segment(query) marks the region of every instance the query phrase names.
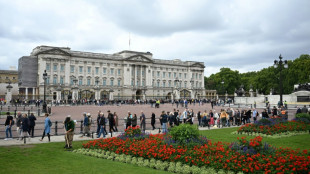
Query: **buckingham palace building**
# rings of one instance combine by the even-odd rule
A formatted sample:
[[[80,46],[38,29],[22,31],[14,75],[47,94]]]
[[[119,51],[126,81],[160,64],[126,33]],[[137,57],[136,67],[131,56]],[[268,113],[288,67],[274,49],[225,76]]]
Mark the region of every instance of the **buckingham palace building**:
[[[182,61],[178,59],[170,60],[154,59],[151,52],[140,52],[127,50],[111,54],[74,51],[67,47],[38,46],[32,50],[30,56],[24,56],[19,59],[18,76],[19,74],[19,92],[24,95],[26,99],[42,99],[44,94],[44,86],[47,100],[78,100],[82,99],[91,100],[117,100],[138,99],[142,100],[149,99],[165,99],[202,98],[204,93],[204,62]]]

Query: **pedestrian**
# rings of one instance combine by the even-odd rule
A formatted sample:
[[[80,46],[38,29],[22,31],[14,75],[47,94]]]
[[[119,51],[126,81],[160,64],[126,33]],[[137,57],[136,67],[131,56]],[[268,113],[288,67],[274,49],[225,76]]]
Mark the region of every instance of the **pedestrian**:
[[[162,124],[162,131],[163,133],[167,133],[167,114],[166,116],[165,111],[162,111],[162,113],[160,117]]]
[[[132,115],[128,110],[128,113],[126,121],[126,129],[132,125]]]
[[[22,137],[25,138],[26,138],[25,135],[26,134],[29,139],[30,142],[29,129],[29,120],[27,116],[27,114],[23,114],[22,121],[21,120],[22,128]]]
[[[178,110],[177,112],[175,108],[174,110],[174,125],[177,126],[179,125],[178,114]]]
[[[16,122],[16,128],[18,136],[18,137],[17,141],[18,140],[22,139],[22,131],[21,124],[22,116],[21,112],[19,112],[17,113]]]
[[[168,115],[168,120],[170,128],[171,127],[173,127],[174,119],[174,113],[172,112],[171,111]]]
[[[88,114],[84,112],[83,115],[84,116],[83,125],[84,126],[83,133],[82,137],[86,135],[86,136],[90,136],[89,129],[89,119],[87,115],[88,115]]]
[[[100,126],[99,123],[100,119],[100,115],[101,111],[99,109],[97,116],[96,123],[97,121],[97,129],[96,134],[98,135],[100,130]]]
[[[132,119],[132,127],[136,127],[137,125],[137,115],[135,113]]]
[[[12,139],[12,133],[11,128],[13,124],[12,125],[13,121],[13,118],[10,114],[10,112],[7,112],[7,117],[5,122],[5,126],[6,138],[3,140],[7,140]]]
[[[198,121],[198,126],[201,126],[201,122],[202,118],[201,115],[201,111],[198,111],[197,115]]]
[[[214,112],[213,114],[212,110],[209,111],[210,121],[210,125],[214,126],[215,122],[214,124]]]
[[[70,149],[72,148],[73,137],[74,135],[75,124],[73,120],[71,120],[71,116],[69,114],[66,118],[65,123],[65,132],[66,130],[65,139],[66,143],[65,148]]]
[[[252,113],[253,121],[254,123],[257,119],[258,113],[256,109],[257,108],[254,108]]]
[[[118,127],[117,129],[118,125],[118,116],[115,111],[113,115],[114,115],[114,127],[116,131],[117,133],[118,131]]]
[[[305,104],[304,106],[301,110],[301,113],[308,113],[308,110]]]
[[[156,128],[155,127],[156,117],[155,119],[155,114],[156,113],[152,112],[151,119],[151,125],[154,131]]]
[[[28,131],[29,135],[31,135],[32,139],[34,136],[34,130],[36,118],[32,112],[28,118],[29,120],[29,133]]]
[[[104,138],[106,134],[105,129],[105,121],[104,114],[102,112],[98,115],[100,115],[99,124],[100,128],[99,135],[98,133],[97,138],[101,138],[100,137],[102,133]]]
[[[268,114],[266,109],[264,109],[262,113],[262,118],[266,119],[269,118]]]
[[[226,122],[228,119],[228,115],[224,109],[221,109],[221,111],[220,118],[222,123],[222,127],[226,126]]]
[[[145,119],[145,113],[144,115],[143,111],[141,111],[140,122],[140,127],[143,132],[145,132],[145,128],[146,124]]]
[[[106,111],[108,112],[109,128],[109,131],[111,135],[112,138],[112,132],[115,132],[114,127],[114,116],[110,111],[110,110]]]
[[[45,113],[45,118],[46,116],[44,124],[44,131],[41,139],[40,140],[40,141],[44,141],[43,140],[46,134],[48,136],[48,140],[50,143],[50,129],[52,125],[52,124],[49,118],[49,114],[47,113]]]

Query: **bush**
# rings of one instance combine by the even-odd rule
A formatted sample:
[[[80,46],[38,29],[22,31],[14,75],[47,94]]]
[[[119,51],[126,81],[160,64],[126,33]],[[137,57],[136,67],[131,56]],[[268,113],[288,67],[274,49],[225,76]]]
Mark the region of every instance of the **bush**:
[[[300,113],[295,115],[296,119],[300,118],[307,119],[310,123],[310,114],[304,113]]]
[[[184,145],[189,142],[187,141],[190,139],[197,139],[199,136],[199,131],[196,125],[184,124],[180,124],[182,125],[176,126],[170,129],[169,134],[172,138],[172,139],[178,143]]]

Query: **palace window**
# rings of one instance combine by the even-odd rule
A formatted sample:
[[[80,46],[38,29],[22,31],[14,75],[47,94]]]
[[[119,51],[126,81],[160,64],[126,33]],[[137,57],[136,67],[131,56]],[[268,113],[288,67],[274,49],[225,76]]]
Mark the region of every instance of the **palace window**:
[[[110,70],[110,74],[113,75],[114,75],[114,69],[112,67]]]
[[[103,79],[103,86],[106,86],[106,79]]]
[[[60,80],[60,84],[63,85],[64,83],[64,79],[61,75]]]
[[[63,72],[65,68],[66,67],[62,64],[60,67],[60,71]]]
[[[56,85],[57,83],[57,76],[54,76],[53,79],[53,84]]]
[[[167,77],[166,76],[166,72],[163,72],[163,78]]]
[[[50,63],[46,64],[46,70],[49,71],[50,69],[50,64],[48,64]]]
[[[57,64],[54,64],[53,66],[53,70],[56,71],[57,71]]]
[[[168,75],[169,78],[171,78],[171,72],[169,72]]]
[[[95,67],[95,72],[97,76],[99,73],[99,67]]]
[[[121,69],[118,69],[118,75],[121,75]]]
[[[49,84],[50,82],[50,77],[48,76],[46,80],[46,84]]]
[[[71,73],[74,73],[74,69],[75,69],[74,65],[71,65],[70,68]]]
[[[88,74],[92,73],[91,72],[91,67],[87,67]]]
[[[105,68],[103,68],[103,74],[107,74],[107,69]]]
[[[122,80],[118,79],[118,84],[119,88],[121,85],[121,81]]]
[[[89,77],[87,80],[87,85],[90,86],[91,84],[91,79]]]
[[[79,73],[83,73],[83,66],[79,66]]]
[[[114,86],[114,80],[112,78],[110,81],[110,86]]]
[[[79,85],[82,86],[83,84],[83,78],[79,78]]]

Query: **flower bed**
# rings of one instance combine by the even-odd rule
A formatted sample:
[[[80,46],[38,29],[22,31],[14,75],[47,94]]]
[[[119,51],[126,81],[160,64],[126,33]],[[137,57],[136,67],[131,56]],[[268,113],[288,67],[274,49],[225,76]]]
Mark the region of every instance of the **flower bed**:
[[[128,138],[124,140],[116,137],[105,139],[97,139],[84,144],[83,147],[87,149],[99,149],[112,152],[116,154],[123,154],[138,158],[141,157],[145,159],[153,159],[157,160],[184,164],[190,166],[213,168],[217,170],[223,169],[227,171],[250,173],[263,173],[309,173],[310,158],[307,150],[302,151],[287,149],[279,149],[268,146],[266,151],[266,145],[261,144],[261,137],[253,139],[248,142],[244,139],[239,140],[238,149],[235,145],[227,143],[206,141],[208,142],[203,145],[198,145],[191,147],[184,146],[174,147],[165,143],[166,135],[160,134],[155,135],[151,135],[147,138],[141,139],[134,139]],[[253,148],[257,151],[254,153],[247,152],[245,153],[241,152],[240,150],[244,151],[244,146],[248,149]]]
[[[257,133],[269,135],[273,135],[288,132],[297,132],[302,131],[300,132],[308,131],[310,127],[308,123],[297,121],[288,121],[281,119],[277,118],[275,119],[262,119],[258,121],[253,124],[247,124],[240,127],[237,131],[239,133],[243,133],[250,134]]]

